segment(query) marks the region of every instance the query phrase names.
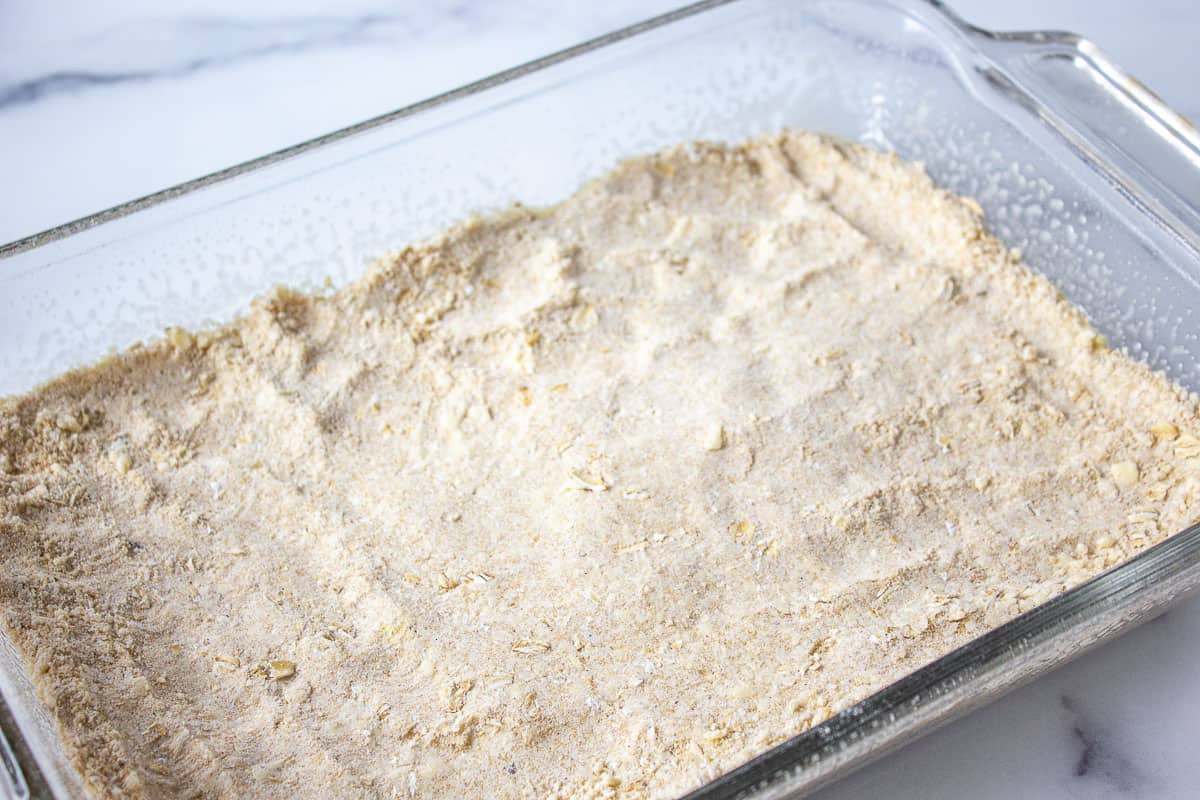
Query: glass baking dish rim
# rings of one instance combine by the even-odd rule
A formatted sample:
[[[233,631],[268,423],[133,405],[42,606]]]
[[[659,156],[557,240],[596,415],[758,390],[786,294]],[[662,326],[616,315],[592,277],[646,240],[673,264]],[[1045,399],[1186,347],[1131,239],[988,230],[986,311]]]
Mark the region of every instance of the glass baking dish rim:
[[[1022,664],[1007,678],[1003,667],[1038,647],[1049,648],[1060,633],[1085,626],[1087,614],[1108,611],[1116,618],[1144,598],[1136,614],[1127,614],[1107,628],[1097,627],[1090,643],[1098,643],[1164,607],[1166,603],[1200,585],[1200,524],[1195,524],[1130,559],[999,626],[892,683],[805,732],[791,738],[686,795],[687,800],[775,797],[811,791],[931,728],[926,723],[945,722],[1080,653],[1049,655],[1037,665]],[[702,0],[513,67],[415,103],[199,177],[0,246],[0,260],[31,251],[243,175],[250,174],[376,128],[465,99],[654,30],[742,0]],[[1145,114],[1163,126],[1174,143],[1200,155],[1200,132],[1084,36],[1062,31],[997,32],[971,25],[938,0],[881,0],[885,4],[911,11],[933,13],[982,58],[1003,61],[995,47],[1077,54],[1109,79]],[[0,695],[0,743],[7,739],[19,749],[0,752],[0,769],[19,779],[26,797],[54,796],[35,758],[24,745],[4,698]],[[956,689],[992,676],[991,690],[974,700],[954,695]],[[1165,587],[1156,594],[1148,589],[1156,583]]]
[[[254,172],[392,122],[459,101],[648,32],[742,0],[701,0],[520,64],[428,98],[120,204],[1,245],[0,260],[24,253],[242,175]],[[1196,154],[1200,154],[1200,131],[1129,73],[1107,57],[1093,42],[1075,33],[1054,30],[994,31],[967,23],[940,0],[909,0],[908,4],[929,9],[974,45],[981,55],[985,55],[989,45],[1023,45],[1034,48],[1053,48],[1081,55],[1122,88],[1131,101],[1150,114]],[[883,0],[891,5],[907,5],[895,0]]]

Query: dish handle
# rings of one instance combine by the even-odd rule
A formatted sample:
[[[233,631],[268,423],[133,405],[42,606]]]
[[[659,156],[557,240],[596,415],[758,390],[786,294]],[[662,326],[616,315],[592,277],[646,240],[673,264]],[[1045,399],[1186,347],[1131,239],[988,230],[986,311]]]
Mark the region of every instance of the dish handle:
[[[970,81],[980,92],[1019,104],[1060,137],[1099,174],[1151,214],[1167,222],[1196,254],[1200,254],[1200,130],[1117,64],[1091,41],[1072,33],[1049,31],[1017,32],[992,32],[967,24],[935,0],[931,3],[952,21],[981,57],[959,67],[974,73]]]

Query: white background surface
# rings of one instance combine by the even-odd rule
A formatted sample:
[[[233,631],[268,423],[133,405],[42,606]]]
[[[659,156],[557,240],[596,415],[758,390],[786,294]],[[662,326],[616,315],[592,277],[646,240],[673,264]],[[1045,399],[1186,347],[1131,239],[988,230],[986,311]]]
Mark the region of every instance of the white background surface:
[[[17,238],[401,106],[675,6],[673,0],[612,0],[599,4],[546,0],[390,2],[379,0],[179,0],[169,5],[147,0],[115,0],[105,3],[0,1],[0,242]],[[1135,798],[1200,797],[1200,598],[849,778],[822,796],[829,798]],[[1200,121],[1200,4],[1189,1],[1068,0],[956,1],[951,4],[967,20],[992,29],[1066,29],[1085,34],[1183,114]]]

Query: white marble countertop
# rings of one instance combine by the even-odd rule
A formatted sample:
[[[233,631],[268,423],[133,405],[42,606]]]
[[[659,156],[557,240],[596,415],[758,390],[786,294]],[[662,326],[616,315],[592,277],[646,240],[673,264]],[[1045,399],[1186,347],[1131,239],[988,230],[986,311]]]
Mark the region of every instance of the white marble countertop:
[[[386,111],[678,5],[676,0],[611,0],[607,3],[455,0],[405,1],[359,0],[179,0],[168,7],[151,0],[119,0],[98,5],[49,0],[39,3],[0,3],[0,242],[11,240]],[[852,776],[822,794],[826,798],[1155,798],[1200,796],[1200,622],[1199,597],[1145,626]],[[975,0],[953,0],[952,5],[968,20],[993,29],[1066,29],[1085,34],[1186,116],[1199,121],[1200,7],[1191,0],[1158,0],[1136,4],[1121,0],[1013,0],[1002,5]]]

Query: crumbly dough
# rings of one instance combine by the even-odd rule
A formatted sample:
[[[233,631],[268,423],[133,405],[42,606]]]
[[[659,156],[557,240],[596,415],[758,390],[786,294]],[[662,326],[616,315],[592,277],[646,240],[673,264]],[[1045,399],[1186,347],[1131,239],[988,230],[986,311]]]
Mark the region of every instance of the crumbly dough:
[[[688,789],[801,731],[960,644],[1184,527],[1197,515],[1200,432],[1196,398],[1105,344],[1076,309],[983,230],[977,204],[938,190],[917,165],[823,136],[790,132],[735,148],[696,143],[628,162],[557,207],[473,221],[383,260],[353,286],[317,297],[278,289],[232,326],[198,336],[182,330],[0,404],[0,611],[92,792],[98,797],[667,798]]]

